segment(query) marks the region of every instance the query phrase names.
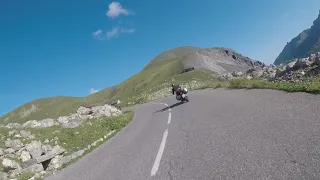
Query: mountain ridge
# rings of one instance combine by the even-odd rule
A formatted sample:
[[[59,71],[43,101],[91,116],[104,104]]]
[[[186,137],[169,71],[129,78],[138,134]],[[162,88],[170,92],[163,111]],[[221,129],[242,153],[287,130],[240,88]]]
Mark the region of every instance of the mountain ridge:
[[[289,42],[286,45],[283,49],[274,62],[275,65],[278,65],[282,63],[287,63],[291,61],[296,58],[303,58],[309,56],[313,53],[319,52],[320,50],[320,11],[319,9],[319,14],[317,18],[313,22],[312,26],[309,28],[305,30],[300,33]]]

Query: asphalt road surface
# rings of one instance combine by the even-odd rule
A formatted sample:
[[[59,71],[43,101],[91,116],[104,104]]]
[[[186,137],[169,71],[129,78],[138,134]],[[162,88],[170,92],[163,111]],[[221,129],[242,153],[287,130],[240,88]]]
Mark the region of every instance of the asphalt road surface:
[[[320,96],[301,93],[290,93],[268,90],[240,90],[208,89],[189,93],[190,102],[178,105],[174,96],[135,107],[136,112],[134,120],[124,129],[110,140],[62,171],[50,177],[50,180],[166,180],[194,180],[229,179],[249,180],[272,179],[320,179]]]

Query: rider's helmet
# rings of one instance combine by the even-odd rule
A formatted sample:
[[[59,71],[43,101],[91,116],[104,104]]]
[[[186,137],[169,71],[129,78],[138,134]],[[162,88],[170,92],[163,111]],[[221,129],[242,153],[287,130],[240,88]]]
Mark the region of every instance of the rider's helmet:
[[[171,85],[173,88],[175,84],[171,84]]]

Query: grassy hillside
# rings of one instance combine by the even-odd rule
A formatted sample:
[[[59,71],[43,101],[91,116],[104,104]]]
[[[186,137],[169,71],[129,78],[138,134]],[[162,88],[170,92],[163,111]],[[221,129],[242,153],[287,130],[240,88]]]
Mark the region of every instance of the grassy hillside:
[[[119,100],[125,103],[133,100],[134,98],[137,102],[141,102],[141,96],[149,93],[161,88],[159,85],[166,87],[170,87],[169,83],[164,83],[171,81],[175,78],[181,79],[181,76],[174,76],[183,69],[182,61],[189,50],[192,51],[198,48],[188,47],[183,47],[167,51],[153,59],[150,64],[154,64],[148,66],[140,72],[129,78],[118,85],[107,88],[101,91],[86,97],[61,97],[63,96],[38,99],[34,101],[24,104],[11,112],[1,117],[0,118],[0,123],[5,124],[15,122],[22,123],[31,120],[40,120],[46,118],[56,118],[60,116],[64,116],[75,112],[81,104],[85,104],[89,106],[97,105],[101,105],[112,100]],[[201,75],[196,73],[193,76]]]
[[[203,49],[202,48],[190,46],[183,46],[181,47],[180,47],[172,49],[165,51],[157,56],[151,60],[149,64],[144,68],[144,70],[152,67],[156,65],[159,65],[161,62],[166,61],[172,59],[174,59],[185,56],[191,53],[193,53],[201,49]]]
[[[76,111],[79,106],[82,102],[84,98],[82,98],[59,96],[60,97],[41,98],[25,104],[12,111],[5,115],[1,117],[0,118],[0,123],[6,124],[12,122],[10,123],[16,122],[20,123],[25,122],[29,120],[39,120],[44,119],[49,117],[52,118],[56,118],[60,116],[61,115],[67,115],[72,112]]]

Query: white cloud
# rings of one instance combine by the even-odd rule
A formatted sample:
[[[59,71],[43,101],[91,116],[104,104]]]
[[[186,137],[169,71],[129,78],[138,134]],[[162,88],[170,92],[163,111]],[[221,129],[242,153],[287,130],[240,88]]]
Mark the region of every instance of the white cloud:
[[[94,94],[95,93],[99,91],[93,88],[90,89],[90,94]]]
[[[113,27],[113,28],[106,32],[100,29],[92,33],[93,37],[96,39],[100,40],[104,40],[114,38],[121,34],[121,33],[124,34],[131,34],[135,32],[137,30],[134,28],[125,28],[117,27]]]
[[[134,33],[135,31],[135,29],[133,28],[129,29],[123,28],[121,30],[122,33]]]
[[[118,32],[118,28],[113,28],[107,32],[107,38],[109,39],[113,37],[117,36]]]
[[[111,3],[110,3],[108,7],[109,7],[108,11],[106,15],[111,18],[115,18],[122,14],[127,15],[131,14],[130,13],[129,11],[123,8],[119,2],[113,2]]]
[[[92,34],[94,38],[99,39],[99,40],[103,39],[101,35],[102,35],[103,31],[104,30],[99,29],[96,31],[92,33],[94,34]]]

